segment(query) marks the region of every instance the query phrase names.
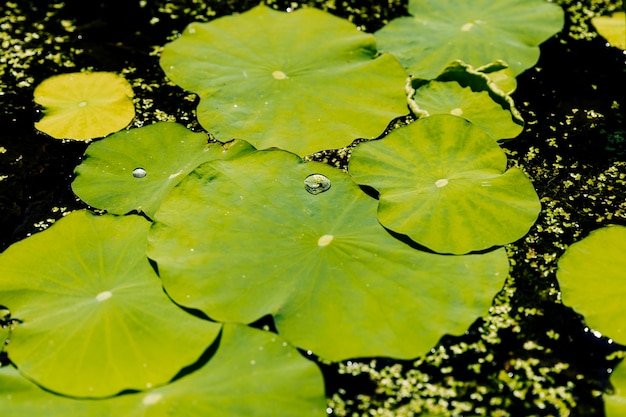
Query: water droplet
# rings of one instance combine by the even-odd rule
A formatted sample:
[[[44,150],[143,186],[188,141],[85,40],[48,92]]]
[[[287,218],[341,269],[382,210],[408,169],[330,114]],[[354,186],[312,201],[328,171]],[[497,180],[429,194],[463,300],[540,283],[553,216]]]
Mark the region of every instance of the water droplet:
[[[327,191],[331,187],[331,183],[330,179],[323,175],[319,174],[312,174],[307,176],[304,182],[305,187],[306,191],[314,195]]]
[[[463,110],[460,108],[455,108],[450,111],[450,114],[457,116],[462,116],[463,114]]]
[[[255,360],[251,360],[250,363],[251,365],[255,365],[256,363],[256,361]]]
[[[446,179],[440,179],[435,182],[435,185],[440,188],[446,186],[448,184],[448,180]]]
[[[272,72],[272,76],[277,80],[283,80],[289,77],[282,71],[278,70],[276,70]]]
[[[96,296],[96,300],[100,302],[104,301],[112,297],[112,292],[110,291],[103,291]]]
[[[330,244],[334,237],[333,235],[322,235],[318,240],[318,246],[322,247],[326,246]]]
[[[158,393],[149,393],[143,398],[142,403],[145,405],[153,405],[157,403],[161,400],[162,396],[162,394]]]
[[[146,170],[140,167],[138,167],[133,170],[132,174],[134,178],[144,178],[147,174]]]

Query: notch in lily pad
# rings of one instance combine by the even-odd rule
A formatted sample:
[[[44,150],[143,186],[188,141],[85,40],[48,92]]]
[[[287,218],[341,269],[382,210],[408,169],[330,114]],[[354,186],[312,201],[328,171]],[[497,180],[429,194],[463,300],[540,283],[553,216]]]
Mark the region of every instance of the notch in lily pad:
[[[439,253],[463,254],[510,243],[524,236],[537,219],[541,206],[532,184],[522,171],[514,167],[506,170],[506,155],[493,139],[480,128],[459,117],[448,115],[434,115],[395,130],[381,140],[360,143],[352,152],[348,170],[357,183],[370,186],[379,191],[378,217],[381,223],[392,231],[406,235],[415,241]]]
[[[166,74],[174,83],[201,96],[197,111],[199,123],[221,141],[228,141],[235,137],[245,139],[258,149],[277,147],[302,155],[349,145],[354,139],[378,137],[393,119],[407,114],[405,90],[406,72],[394,57],[377,51],[373,35],[361,32],[350,22],[314,8],[299,9],[291,13],[278,12],[262,4],[240,14],[219,18],[207,23],[191,23],[180,37],[164,47],[160,63]]]
[[[370,356],[417,357],[434,346],[443,333],[462,334],[477,316],[486,313],[508,272],[508,261],[503,249],[479,255],[447,256],[418,251],[393,237],[381,226],[376,217],[377,201],[366,195],[345,172],[318,162],[305,162],[294,154],[280,150],[254,151],[239,158],[209,161],[197,167],[171,191],[157,211],[149,237],[148,256],[155,261],[167,293],[180,305],[201,310],[216,321],[250,323],[266,315],[272,315],[279,333],[294,345],[330,360]],[[313,195],[303,185],[303,179],[312,174],[326,177],[333,185],[325,191]]]
[[[135,113],[134,105],[132,101],[133,91],[129,83],[122,77],[114,73],[104,72],[81,72],[57,75],[45,80],[34,89],[34,101],[43,107],[44,117],[34,124],[37,129],[57,139],[89,140],[109,135],[126,127],[133,120]]]

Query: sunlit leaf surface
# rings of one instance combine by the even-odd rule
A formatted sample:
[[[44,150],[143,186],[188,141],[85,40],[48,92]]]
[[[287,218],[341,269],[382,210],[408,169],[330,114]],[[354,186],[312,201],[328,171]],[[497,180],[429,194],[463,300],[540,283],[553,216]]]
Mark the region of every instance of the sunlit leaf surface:
[[[169,194],[157,212],[149,238],[148,255],[156,261],[167,293],[180,304],[199,309],[215,320],[249,323],[267,314],[272,314],[280,334],[297,346],[333,360],[362,356],[416,357],[432,347],[444,333],[461,334],[480,314],[485,314],[508,272],[508,261],[503,250],[472,256],[445,256],[419,251],[394,238],[377,222],[375,200],[364,194],[347,174],[324,164],[303,162],[299,157],[284,151],[255,151],[238,159],[208,162],[195,169]],[[319,193],[315,183],[326,189]]]

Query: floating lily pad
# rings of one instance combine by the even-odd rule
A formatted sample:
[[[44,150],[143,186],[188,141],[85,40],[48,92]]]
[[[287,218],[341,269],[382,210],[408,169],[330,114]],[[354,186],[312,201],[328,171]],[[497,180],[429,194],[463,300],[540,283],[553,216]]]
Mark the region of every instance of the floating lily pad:
[[[626,49],[626,14],[623,12],[617,12],[609,16],[600,16],[592,19],[592,23],[596,28],[599,34],[607,40],[611,45],[621,49]]]
[[[46,230],[10,246],[0,257],[0,303],[10,309],[12,318],[20,321],[13,330],[7,350],[9,357],[24,375],[50,390],[72,396],[93,397],[113,395],[125,389],[143,389],[166,383],[182,368],[196,361],[218,334],[221,325],[196,318],[174,305],[163,292],[160,281],[146,257],[146,237],[150,223],[140,216],[97,216],[79,210],[70,214]]]
[[[378,218],[385,227],[402,234],[437,252],[459,254],[482,250],[512,242],[524,236],[536,220],[540,210],[540,203],[530,180],[517,168],[506,169],[506,156],[496,142],[481,129],[459,117],[448,115],[438,115],[421,119],[407,126],[395,130],[381,140],[360,143],[353,151],[348,168],[357,183],[369,185],[380,192]]]
[[[610,377],[610,381],[613,386],[614,391],[612,395],[603,395],[606,417],[621,417],[626,415],[626,364],[623,360],[613,371]]]
[[[423,117],[438,114],[450,114],[461,117],[478,126],[493,138],[498,139],[514,138],[521,133],[523,127],[514,121],[510,112],[491,99],[489,93],[485,91],[475,92],[469,87],[463,87],[458,83],[453,81],[449,82],[431,81],[419,87],[412,96],[410,102],[415,113]]]
[[[65,417],[70,415],[95,417],[124,416],[179,416],[194,417],[217,416],[264,416],[269,415],[278,417],[307,416],[324,416],[326,405],[322,375],[314,363],[305,359],[291,346],[275,334],[232,324],[225,324],[216,354],[202,368],[167,385],[133,394],[129,394],[102,400],[78,400],[52,394],[41,389],[23,377],[12,367],[0,368],[0,407],[3,417]]]
[[[44,117],[34,125],[37,129],[55,138],[63,139],[88,140],[104,136],[122,129],[128,125],[133,119],[135,112],[132,100],[133,94],[131,86],[124,78],[113,73],[103,72],[84,72],[58,75],[45,80],[34,89],[34,101],[44,107]]]
[[[558,265],[557,276],[562,294],[563,303],[573,308],[584,316],[586,324],[591,328],[621,343],[626,343],[626,308],[624,301],[626,294],[626,226],[611,226],[596,230],[582,240],[570,246],[559,260]]]
[[[478,0],[470,1],[460,0],[442,1],[420,0],[410,0],[408,7],[411,16],[396,18],[375,33],[379,49],[393,53],[407,69],[412,76],[428,79],[432,79],[452,61],[461,60],[476,68],[498,60],[504,61],[516,75],[531,67],[537,62],[540,53],[538,45],[562,29],[564,22],[564,15],[560,6],[541,0]]]
[[[180,38],[165,46],[160,63],[169,78],[182,87],[198,94],[200,101],[197,112],[199,122],[219,140],[228,141],[235,137],[245,139],[258,148],[279,147],[303,155],[326,149],[342,147],[361,137],[372,138],[380,135],[392,119],[407,114],[405,87],[407,74],[395,58],[387,54],[378,54],[373,36],[359,31],[352,23],[313,8],[303,9],[290,13],[279,12],[260,5],[242,14],[223,17],[207,23],[191,23]]]
[[[224,145],[218,144],[208,144],[206,134],[191,132],[183,126],[175,123],[160,122],[149,126],[120,132],[90,145],[87,149],[84,160],[76,169],[77,176],[72,185],[73,191],[86,203],[114,214],[124,214],[134,210],[141,211],[151,218],[165,196],[178,182],[194,168],[203,162],[213,159],[233,157],[255,149],[244,141],[234,140]]]
[[[199,309],[217,321],[248,323],[270,313],[280,333],[293,344],[331,360],[362,356],[416,357],[431,348],[444,333],[463,333],[474,319],[487,311],[508,272],[508,261],[503,251],[471,256],[445,256],[418,251],[391,236],[376,220],[376,201],[365,194],[344,172],[320,163],[305,163],[295,155],[281,150],[255,151],[238,159],[208,162],[195,169],[168,195],[157,212],[149,238],[148,255],[158,263],[159,274],[169,295],[181,305]],[[314,174],[329,187],[319,193],[311,193],[306,179]]]

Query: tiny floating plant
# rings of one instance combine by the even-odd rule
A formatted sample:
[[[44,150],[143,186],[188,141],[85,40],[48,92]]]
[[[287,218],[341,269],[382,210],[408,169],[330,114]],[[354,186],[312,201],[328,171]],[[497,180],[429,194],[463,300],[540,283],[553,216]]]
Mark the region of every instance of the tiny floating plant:
[[[88,141],[121,130],[131,122],[135,114],[134,106],[132,101],[133,91],[129,83],[122,77],[113,73],[105,72],[82,72],[57,75],[45,80],[34,89],[34,101],[43,107],[44,117],[34,124],[37,129],[57,139],[67,139]]]

